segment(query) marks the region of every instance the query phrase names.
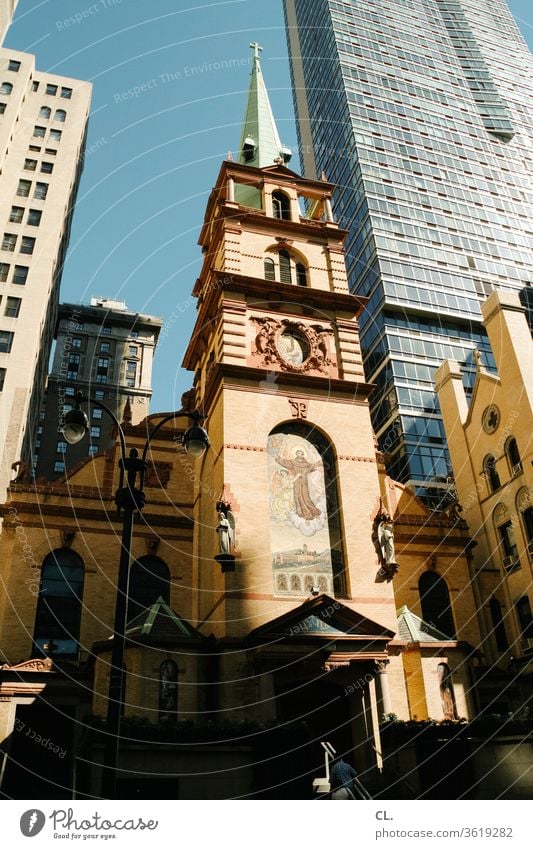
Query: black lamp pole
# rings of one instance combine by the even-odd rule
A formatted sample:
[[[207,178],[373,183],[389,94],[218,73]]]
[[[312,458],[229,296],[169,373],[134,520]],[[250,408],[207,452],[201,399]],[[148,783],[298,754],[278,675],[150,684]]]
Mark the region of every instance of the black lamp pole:
[[[124,432],[119,421],[112,411],[103,403],[83,396],[79,391],[76,396],[76,408],[66,414],[64,418],[63,431],[66,440],[72,444],[80,441],[90,428],[87,418],[80,405],[87,401],[105,410],[116,425],[120,439],[121,457],[119,462],[120,474],[120,483],[115,495],[115,501],[122,516],[121,550],[118,573],[106,721],[106,740],[104,749],[102,787],[102,798],[117,799],[117,776],[120,740],[120,730],[124,701],[124,661],[130,563],[131,563],[134,514],[141,512],[145,504],[144,479],[147,466],[146,457],[152,439],[164,424],[181,417],[186,417],[193,420],[193,424],[182,437],[182,444],[192,455],[201,456],[209,446],[208,433],[200,426],[203,416],[197,411],[190,412],[182,410],[164,416],[149,433],[145,442],[141,459],[136,448],[132,448],[127,457]],[[136,480],[139,474],[139,488]]]

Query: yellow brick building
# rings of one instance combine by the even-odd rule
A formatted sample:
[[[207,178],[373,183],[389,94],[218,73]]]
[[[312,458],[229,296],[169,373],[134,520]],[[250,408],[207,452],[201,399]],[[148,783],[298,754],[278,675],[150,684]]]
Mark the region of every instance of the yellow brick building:
[[[498,373],[490,373],[479,364],[471,402],[467,402],[458,365],[451,361],[444,363],[436,375],[436,385],[447,435],[462,517],[467,524],[473,541],[472,558],[484,638],[481,650],[480,677],[485,680],[484,702],[496,712],[505,713],[527,703],[531,695],[531,661],[533,657],[532,581],[533,577],[533,471],[532,467],[533,399],[533,343],[524,310],[516,293],[494,292],[483,305],[483,319],[495,358]]]

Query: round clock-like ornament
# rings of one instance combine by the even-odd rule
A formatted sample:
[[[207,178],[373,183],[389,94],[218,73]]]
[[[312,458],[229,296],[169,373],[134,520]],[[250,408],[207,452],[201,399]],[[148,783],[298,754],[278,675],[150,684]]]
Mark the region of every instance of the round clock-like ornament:
[[[289,365],[296,366],[301,366],[308,358],[310,354],[310,349],[308,341],[303,334],[293,330],[286,330],[278,337],[277,344],[278,351],[281,356]]]
[[[482,417],[482,426],[484,431],[488,434],[494,433],[498,428],[500,421],[500,411],[496,405],[492,404],[484,410]]]

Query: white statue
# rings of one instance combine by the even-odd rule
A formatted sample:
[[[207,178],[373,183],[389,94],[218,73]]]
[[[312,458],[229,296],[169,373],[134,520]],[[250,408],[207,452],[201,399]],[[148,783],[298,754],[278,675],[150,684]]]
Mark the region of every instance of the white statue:
[[[378,526],[378,539],[384,563],[387,565],[392,565],[396,564],[395,554],[394,539],[393,524],[389,517],[384,517]]]
[[[235,540],[235,522],[232,512],[228,509],[227,514],[221,510],[218,513],[219,524],[216,530],[219,537],[220,554],[232,554]]]

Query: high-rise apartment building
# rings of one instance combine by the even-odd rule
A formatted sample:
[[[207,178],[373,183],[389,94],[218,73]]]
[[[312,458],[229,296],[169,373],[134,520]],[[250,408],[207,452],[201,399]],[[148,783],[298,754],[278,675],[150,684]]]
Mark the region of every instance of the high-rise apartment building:
[[[19,0],[0,0],[0,46],[2,45],[4,38],[12,20],[18,1]]]
[[[373,424],[393,478],[414,482],[421,493],[424,483],[447,472],[448,460],[441,417],[431,381],[442,356],[460,362],[467,391],[473,383],[477,348],[489,369],[495,364],[481,322],[480,304],[494,288],[522,289],[531,284],[531,175],[533,128],[533,59],[504,0],[284,0],[302,159],[306,176],[325,174],[337,187],[333,205],[340,224],[348,229],[347,258],[351,291],[371,299],[361,318],[361,336],[367,380],[377,386],[372,401]]]
[[[20,460],[29,464],[34,424],[41,404],[53,335],[56,327],[60,279],[69,236],[72,213],[81,172],[92,84],[73,79],[36,72],[34,56],[9,49],[0,49],[0,417],[0,495],[4,496],[13,463]]]
[[[104,403],[122,421],[124,415],[133,426],[146,418],[152,393],[152,372],[154,352],[163,321],[153,316],[139,314],[129,310],[124,302],[103,298],[91,298],[91,305],[60,304],[52,370],[49,376],[44,404],[39,414],[39,422],[34,450],[33,467],[37,479],[53,480],[62,476],[82,460],[116,446],[112,420],[101,407],[89,404],[90,430],[86,438],[76,445],[68,446],[59,430],[64,414],[74,406],[74,396],[79,389],[85,396]]]

